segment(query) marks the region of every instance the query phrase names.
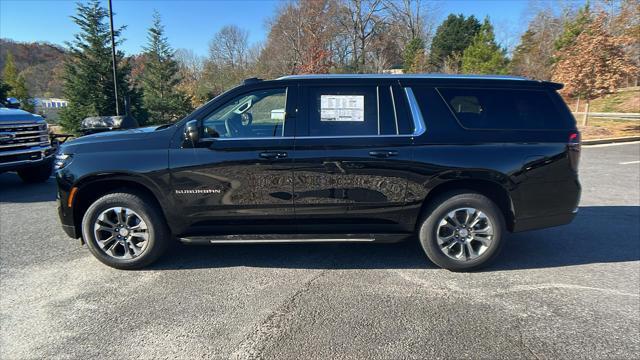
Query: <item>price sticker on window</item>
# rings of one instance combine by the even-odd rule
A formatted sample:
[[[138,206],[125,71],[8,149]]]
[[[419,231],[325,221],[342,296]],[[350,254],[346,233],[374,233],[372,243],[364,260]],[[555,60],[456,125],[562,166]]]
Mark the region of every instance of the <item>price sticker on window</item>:
[[[321,95],[321,113],[320,120],[324,122],[330,122],[334,121],[341,122],[345,121],[350,122],[364,122],[364,95]]]

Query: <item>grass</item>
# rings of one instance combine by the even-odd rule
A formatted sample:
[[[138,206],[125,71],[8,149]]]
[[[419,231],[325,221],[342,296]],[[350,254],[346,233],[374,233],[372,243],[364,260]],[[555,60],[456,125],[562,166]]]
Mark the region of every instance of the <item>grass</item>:
[[[632,113],[636,113],[640,112],[640,90],[637,88],[627,88],[631,90],[625,90],[611,94],[608,94],[591,101],[590,112],[609,112]],[[570,109],[574,112],[576,105],[576,99],[565,99]],[[583,99],[580,102],[580,107],[579,111],[584,111],[586,103]]]
[[[631,136],[640,136],[640,121],[597,118],[591,118],[590,116],[587,127],[579,125],[583,140],[620,137]],[[578,119],[578,124],[581,124],[581,118]]]

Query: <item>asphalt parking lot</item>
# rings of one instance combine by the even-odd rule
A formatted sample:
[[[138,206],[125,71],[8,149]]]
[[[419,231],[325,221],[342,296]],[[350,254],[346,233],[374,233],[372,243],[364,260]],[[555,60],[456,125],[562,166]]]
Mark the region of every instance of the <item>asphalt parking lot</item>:
[[[450,358],[531,359],[638,358],[640,349],[640,143],[582,148],[581,177],[583,192],[580,213],[572,225],[512,235],[499,260],[486,271],[467,274],[453,273],[433,267],[415,243],[379,244],[220,245],[213,247],[180,247],[149,270],[120,272],[100,264],[81,245],[65,236],[58,223],[53,179],[41,185],[23,185],[15,174],[0,174],[0,359],[45,358],[290,358],[382,358]]]

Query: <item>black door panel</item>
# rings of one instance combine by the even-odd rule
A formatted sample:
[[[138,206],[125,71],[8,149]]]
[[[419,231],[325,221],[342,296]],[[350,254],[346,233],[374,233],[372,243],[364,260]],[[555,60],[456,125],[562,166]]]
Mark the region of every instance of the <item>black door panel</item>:
[[[293,140],[274,140],[213,140],[211,148],[179,149],[171,150],[172,179],[177,204],[185,210],[185,215],[192,218],[190,222],[195,225],[215,224],[235,218],[247,223],[263,217],[293,217],[293,202],[292,160],[284,158],[263,158],[260,153],[272,153],[281,154],[293,150]]]
[[[293,163],[289,155],[293,150],[294,140],[288,134],[293,133],[293,117],[285,114],[295,114],[295,99],[297,95],[297,86],[279,88],[261,88],[238,95],[221,104],[200,119],[203,137],[197,146],[171,149],[169,155],[175,201],[178,207],[183,209],[187,224],[192,232],[217,233],[228,231],[232,233],[246,233],[265,231],[270,225],[289,224],[294,216],[293,197]],[[261,228],[250,228],[261,224]]]
[[[403,205],[407,181],[406,163],[410,161],[411,155],[409,145],[412,140],[408,137],[379,137],[374,139],[370,138],[318,139],[302,138],[296,139],[294,158],[294,198],[298,223],[302,224],[319,220],[329,223],[346,224],[382,224],[396,225],[401,222],[395,210],[400,211]],[[389,152],[394,155],[381,157],[369,155],[373,152],[380,151]],[[375,150],[384,145],[386,150]]]

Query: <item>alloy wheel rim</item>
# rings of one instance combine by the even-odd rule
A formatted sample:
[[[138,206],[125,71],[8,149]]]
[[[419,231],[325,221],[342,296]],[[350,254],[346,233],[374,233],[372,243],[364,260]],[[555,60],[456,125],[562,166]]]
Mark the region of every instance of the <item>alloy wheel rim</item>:
[[[447,213],[439,222],[436,231],[438,247],[447,257],[457,261],[468,261],[476,259],[487,251],[492,244],[494,237],[494,227],[491,221],[486,214],[479,210],[474,208],[458,208]]]
[[[101,212],[94,223],[94,236],[98,245],[102,252],[111,257],[116,259],[125,260],[136,258],[144,253],[148,246],[149,232],[147,225],[140,215],[128,208],[124,207],[112,207]]]

